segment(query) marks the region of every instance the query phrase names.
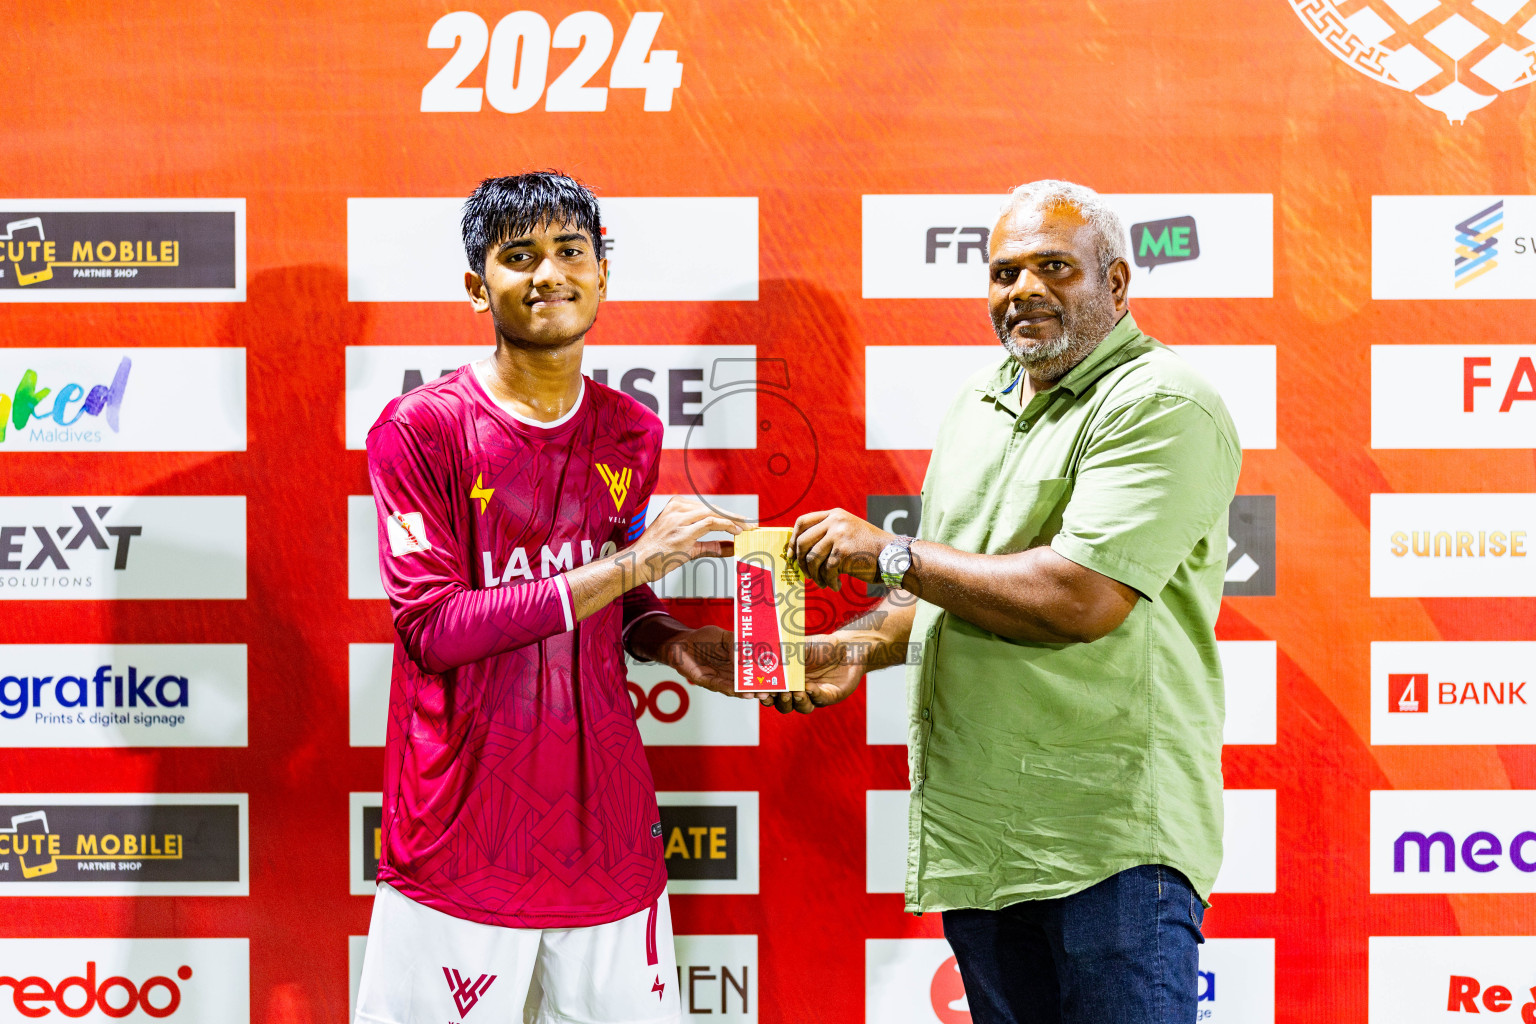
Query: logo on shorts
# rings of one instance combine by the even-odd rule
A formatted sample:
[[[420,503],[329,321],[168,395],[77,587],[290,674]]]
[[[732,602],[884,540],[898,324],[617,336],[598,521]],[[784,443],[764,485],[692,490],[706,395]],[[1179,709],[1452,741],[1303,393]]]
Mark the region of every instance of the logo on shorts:
[[[443,970],[460,1017],[467,1016],[477,1003],[480,997],[486,993],[496,979],[494,975],[481,974],[476,980],[444,966]]]
[[[609,492],[615,502],[616,510],[621,510],[629,489],[632,479],[632,470],[627,467],[615,470],[601,463],[595,465]]]

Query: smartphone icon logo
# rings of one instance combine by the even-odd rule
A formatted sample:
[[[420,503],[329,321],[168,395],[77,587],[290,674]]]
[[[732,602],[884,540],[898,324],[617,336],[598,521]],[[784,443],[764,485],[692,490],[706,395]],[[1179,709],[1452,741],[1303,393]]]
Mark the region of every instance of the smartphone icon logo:
[[[6,223],[6,235],[0,236],[0,240],[12,243],[7,248],[16,273],[18,284],[23,287],[51,279],[53,275],[53,267],[42,260],[23,260],[19,258],[27,249],[26,242],[46,240],[41,218],[33,217]],[[22,270],[23,261],[34,268],[30,273]],[[35,229],[35,240],[29,233]]]
[[[12,827],[8,831],[18,836],[39,835],[49,834],[46,812],[40,810],[12,816]],[[57,872],[57,861],[50,855],[44,862],[29,865],[26,854],[20,854],[18,858],[24,878],[30,879]],[[46,848],[46,844],[38,843],[40,849]]]

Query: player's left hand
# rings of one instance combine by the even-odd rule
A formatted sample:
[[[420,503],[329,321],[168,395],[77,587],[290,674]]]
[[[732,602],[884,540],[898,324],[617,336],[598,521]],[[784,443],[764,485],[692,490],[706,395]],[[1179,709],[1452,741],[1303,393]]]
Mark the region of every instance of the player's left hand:
[[[658,658],[678,672],[690,684],[729,696],[748,697],[753,695],[736,693],[734,685],[734,658],[732,634],[717,626],[708,625],[679,634],[665,643],[658,653]]]
[[[791,552],[808,577],[825,587],[840,591],[841,575],[845,574],[869,583],[880,582],[877,561],[880,551],[895,539],[894,535],[840,508],[803,515],[796,521],[790,541]]]

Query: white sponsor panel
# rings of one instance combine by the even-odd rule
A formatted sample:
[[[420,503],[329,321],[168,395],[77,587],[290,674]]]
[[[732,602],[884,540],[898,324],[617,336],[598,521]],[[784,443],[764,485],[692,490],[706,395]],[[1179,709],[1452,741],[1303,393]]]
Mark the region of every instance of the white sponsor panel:
[[[350,599],[386,599],[379,564],[378,523],[375,503],[372,495],[349,495],[347,501],[348,547],[348,595]]]
[[[368,433],[387,404],[407,391],[453,372],[460,367],[492,355],[494,348],[486,345],[454,346],[347,346],[345,352],[345,439],[348,450],[365,450]]]
[[[865,939],[865,1024],[969,1024],[972,1020],[967,999],[952,949],[943,938],[914,938],[910,939]]]
[[[1000,346],[866,346],[866,449],[932,449],[947,409],[970,375],[1000,362],[1004,354]],[[1276,445],[1276,347],[1265,345],[1187,345],[1170,347],[1210,381],[1222,395],[1245,449],[1273,449]]]
[[[611,301],[674,301],[757,300],[758,296],[758,201],[756,197],[606,197],[599,200],[610,273],[607,297]],[[347,201],[348,297],[350,301],[467,302],[463,278],[469,267],[461,236],[462,197],[358,198]],[[711,243],[703,247],[686,240],[690,227],[709,235]]]
[[[349,868],[350,890],[352,895],[371,896],[376,892],[377,881],[368,879],[364,859],[364,845],[372,841],[372,837],[364,835],[363,818],[365,809],[382,807],[382,792],[349,792]]]
[[[1517,345],[1372,345],[1372,447],[1378,449],[1527,449],[1536,447],[1536,346]]]
[[[907,866],[909,790],[866,790],[866,893],[904,893]]]
[[[245,497],[239,496],[56,496],[52,497],[0,497],[0,600],[225,599],[246,598],[246,562]]]
[[[1224,790],[1224,858],[1212,891],[1227,893],[1262,893],[1275,891],[1276,865],[1276,799],[1274,790]],[[908,790],[870,790],[866,792],[866,891],[870,893],[893,893],[905,891],[908,832]]]
[[[1133,298],[1271,297],[1273,293],[1273,198],[1271,194],[1127,194],[1102,196],[1120,216],[1126,228]],[[863,195],[863,298],[982,298],[988,294],[988,241],[1006,199],[1004,195],[944,194],[936,195]]]
[[[667,855],[669,879],[667,889],[670,894],[757,894],[759,890],[759,794],[755,791],[709,791],[705,792],[657,792],[657,799],[665,817],[667,808],[735,808],[734,835],[728,826],[692,824],[692,819],[668,831],[664,819],[662,841],[674,852]],[[736,853],[734,872],[715,871],[718,861],[724,861],[732,844]],[[683,850],[676,851],[673,844],[682,844]]]
[[[0,938],[0,1022],[21,1022],[37,1018],[53,1021],[79,1020],[89,1024],[107,1024],[118,1019],[138,1023],[162,1018],[177,1024],[248,1024],[250,1018],[249,939],[240,938],[38,938]]]
[[[348,1021],[355,1021],[357,997],[366,953],[367,935],[349,935],[347,939],[349,986],[349,1000]]]
[[[751,449],[757,445],[757,387],[770,386],[781,393],[786,370],[778,365],[762,368],[757,360],[755,345],[587,345],[584,349],[582,370],[588,377],[633,397],[658,415],[664,427],[663,447],[671,449]],[[404,392],[492,354],[486,346],[349,346],[346,351],[345,441],[349,450],[365,449],[367,434],[386,405]]]
[[[1536,1018],[1536,937],[1523,936],[1371,936],[1368,940],[1368,1024],[1458,1024],[1472,1019],[1512,1024]]]
[[[1536,293],[1536,196],[1416,195],[1372,196],[1372,299],[1531,299]]]
[[[1376,493],[1371,495],[1370,545],[1372,597],[1536,597],[1536,575],[1531,565],[1532,531],[1536,529],[1536,493],[1466,493],[1400,494]]]
[[[682,1013],[688,1016],[710,1014],[712,1019],[754,1024],[758,1019],[758,942],[755,934],[727,935],[675,935],[674,942]]]
[[[1224,819],[1222,864],[1212,888],[1213,893],[1273,893],[1276,888],[1276,791],[1228,789],[1223,792]]]
[[[1275,941],[1268,938],[1211,938],[1199,946],[1199,972],[1197,980],[1197,1021],[1201,1024],[1274,1024],[1275,967],[1274,962]]]
[[[695,598],[730,599],[733,595],[732,587],[735,576],[735,558],[701,558],[682,565],[651,585],[654,592],[661,598]],[[757,494],[728,494],[724,495],[681,495],[685,498],[702,501],[718,511],[740,519],[749,524],[756,523],[759,511],[759,502]],[[647,527],[675,495],[667,494],[652,494],[646,509]],[[721,530],[703,535],[703,540],[727,540],[731,536]]]
[[[1277,647],[1275,641],[1217,641],[1223,670],[1226,711],[1223,732],[1223,744],[1274,744],[1276,740],[1277,698]]]
[[[0,793],[0,896],[245,896],[249,894],[249,850],[248,795],[244,793],[77,793]]]
[[[1371,893],[1536,893],[1536,790],[1376,790],[1371,793],[1370,871]]]
[[[1529,743],[1536,732],[1536,685],[1526,685],[1536,661],[1536,642],[1372,642],[1371,647],[1372,744],[1379,745],[1520,745]]]
[[[757,746],[759,742],[759,725],[762,709],[756,699],[743,699],[713,692],[688,684],[670,667],[654,662],[638,662],[626,656],[627,686],[632,704],[636,707],[637,721],[643,742],[648,746]]]
[[[0,451],[244,451],[246,447],[246,365],[244,348],[2,348],[0,358]],[[24,417],[24,426],[15,427],[14,416]]]
[[[349,673],[349,745],[356,747],[380,747],[385,744],[393,658],[393,643],[350,643],[348,647]]]
[[[866,742],[871,745],[884,744],[906,745],[908,741],[909,716],[907,692],[907,665],[896,665],[876,670],[867,674],[862,685],[866,696]]]
[[[246,214],[244,198],[151,198],[0,199],[0,240],[27,245],[25,261],[0,268],[0,302],[244,302],[246,297]],[[51,240],[53,244],[40,252],[31,246]]]
[[[67,644],[0,645],[0,747],[76,748],[163,747],[243,747],[247,745],[247,647],[242,644]]]

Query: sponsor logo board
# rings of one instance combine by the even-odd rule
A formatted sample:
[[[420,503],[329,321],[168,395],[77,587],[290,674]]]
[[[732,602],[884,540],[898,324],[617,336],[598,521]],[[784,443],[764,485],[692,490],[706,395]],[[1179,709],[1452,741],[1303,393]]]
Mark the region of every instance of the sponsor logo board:
[[[1525,745],[1536,732],[1536,687],[1528,686],[1529,670],[1536,661],[1536,642],[1375,642],[1371,643],[1372,743],[1376,745]]]
[[[348,1021],[356,1020],[357,999],[366,951],[367,935],[349,935],[347,939],[349,986],[349,1000]]]
[[[164,1020],[186,1024],[246,1024],[250,1019],[249,940],[239,938],[37,938],[0,938],[0,1021],[51,1020],[80,1020],[90,1024],[106,1024],[117,1019],[133,1022]]]
[[[63,496],[55,497],[0,497],[0,600],[78,599],[243,599],[246,595],[245,497],[241,496]]]
[[[78,748],[123,747],[243,747],[247,745],[247,647],[235,644],[145,645],[39,645],[0,645],[0,747]]]
[[[0,199],[0,302],[143,302],[245,301],[245,203],[243,199],[155,199]]]
[[[350,872],[350,891],[353,895],[370,896],[376,893],[378,866],[382,850],[382,792],[351,792],[349,796]]]
[[[1223,792],[1224,818],[1224,858],[1212,891],[1226,893],[1266,893],[1275,891],[1276,865],[1276,791],[1227,789]],[[908,790],[870,790],[866,792],[866,892],[871,893],[901,893],[905,891],[908,824]]]
[[[1459,124],[1506,92],[1536,80],[1531,70],[1536,51],[1529,40],[1536,38],[1536,24],[1518,0],[1480,0],[1469,7],[1439,0],[1367,0],[1363,4],[1338,0],[1288,0],[1306,28],[1339,60],[1378,83],[1409,93],[1426,106],[1444,114],[1450,123]]]
[[[379,564],[378,523],[373,495],[349,495],[347,499],[348,547],[348,598],[353,599],[385,599]]]
[[[247,798],[245,794],[189,794],[74,793],[68,794],[0,794],[0,896],[243,896],[248,894]]]
[[[1224,596],[1274,596],[1276,591],[1276,498],[1272,495],[1236,495],[1230,504],[1228,519],[1228,561],[1223,590]]]
[[[866,449],[931,450],[950,402],[971,376],[986,368],[998,366],[1005,354],[999,346],[866,345]],[[1244,449],[1272,449],[1276,447],[1276,346],[1265,345],[1186,345],[1170,347],[1217,388],[1231,415]]]
[[[1211,891],[1225,893],[1274,893],[1276,886],[1276,855],[1277,835],[1276,790],[1225,789],[1223,793],[1223,860]]]
[[[245,349],[237,348],[0,348],[0,389],[0,428],[0,451],[244,451],[246,447]]]
[[[686,1016],[712,1014],[711,1019],[754,1024],[758,1019],[758,941],[756,935],[677,935],[674,940],[678,973],[678,988],[682,1011]]]
[[[1372,297],[1376,299],[1536,299],[1536,196],[1380,195],[1372,197]]]
[[[1516,345],[1380,345],[1372,347],[1372,447],[1379,449],[1524,449],[1536,447],[1536,347]]]
[[[1371,597],[1511,597],[1536,596],[1536,575],[1530,568],[1531,531],[1536,528],[1536,494],[1451,493],[1431,494],[1378,494],[1371,494]]]
[[[1474,1020],[1515,1023],[1536,1019],[1536,937],[1524,936],[1369,936],[1368,1021],[1372,1024],[1396,1024],[1403,1021],[1443,1024]]]
[[[759,797],[756,791],[717,791],[709,792],[657,792],[661,818],[660,835],[669,878],[668,891],[673,894],[756,894],[759,890]]]
[[[758,746],[760,709],[756,701],[738,699],[689,685],[671,668],[655,662],[640,663],[626,656],[627,687],[643,742],[648,746]]]
[[[955,957],[947,941],[940,938],[866,939],[865,1018],[869,1024],[970,1024],[972,1017]],[[1274,939],[1209,939],[1199,947],[1196,1020],[1201,1024],[1274,1024]]]
[[[758,299],[758,201],[756,197],[625,197],[600,200],[604,236],[610,272],[608,300],[675,301],[754,300]],[[350,301],[467,302],[462,276],[469,268],[460,233],[463,198],[457,197],[348,198],[348,297]],[[686,243],[677,228],[684,224],[707,226],[713,241],[707,248]]]
[[[356,747],[381,747],[385,745],[393,659],[393,643],[353,643],[348,645],[349,665],[349,745]]]
[[[1121,194],[1102,197],[1118,212],[1127,230],[1127,252],[1133,265],[1131,291],[1133,298],[1182,297],[1271,297],[1273,292],[1273,197],[1269,194]],[[908,298],[981,298],[987,295],[990,232],[998,221],[1006,197],[1001,195],[863,195],[863,297],[867,299]]]
[[[655,413],[664,424],[663,447],[670,449],[752,449],[759,445],[758,401],[767,394],[777,397],[783,387],[771,383],[780,373],[772,360],[758,361],[754,345],[588,345],[584,349],[582,370],[591,379],[625,393]],[[367,435],[383,408],[398,396],[492,353],[484,346],[350,346],[346,350],[345,440],[349,450],[365,449]]]
[[[1536,790],[1378,790],[1371,793],[1370,877],[1372,893],[1536,893]]]

